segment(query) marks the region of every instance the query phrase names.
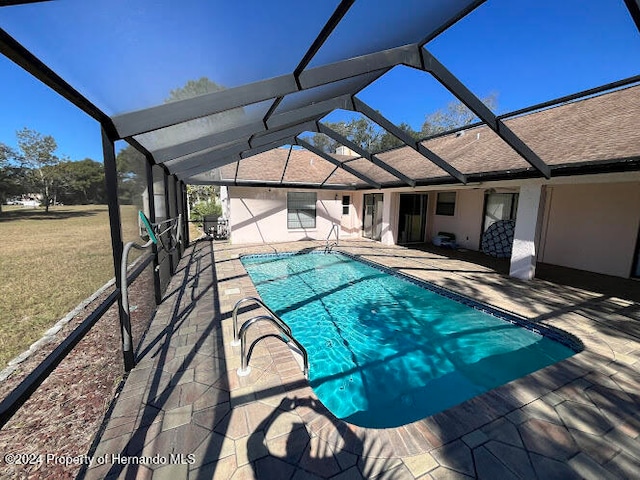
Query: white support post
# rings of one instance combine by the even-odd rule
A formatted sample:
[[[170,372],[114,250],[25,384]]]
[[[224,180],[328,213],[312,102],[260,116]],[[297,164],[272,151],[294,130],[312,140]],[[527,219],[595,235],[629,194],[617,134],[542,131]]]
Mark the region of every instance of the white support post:
[[[543,187],[540,183],[531,185],[523,185],[520,189],[513,246],[509,274],[513,277],[525,280],[534,279],[535,273],[540,226],[543,207]]]
[[[394,234],[392,226],[392,217],[393,219],[392,210],[394,206],[392,201],[393,199],[391,192],[385,191],[383,194],[383,206],[382,229],[381,243],[387,245],[391,245],[395,244],[394,238]]]

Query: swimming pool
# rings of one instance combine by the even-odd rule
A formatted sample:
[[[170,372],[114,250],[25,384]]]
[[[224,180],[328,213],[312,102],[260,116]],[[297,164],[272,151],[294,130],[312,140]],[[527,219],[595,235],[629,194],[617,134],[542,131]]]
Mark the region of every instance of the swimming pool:
[[[244,256],[241,260],[264,302],[291,327],[293,334],[308,350],[310,362],[310,383],[318,397],[334,415],[356,425],[379,428],[403,425],[442,411],[486,391],[573,355],[576,351],[566,345],[511,322],[527,322],[453,293],[338,253],[314,253],[310,254],[280,254]]]

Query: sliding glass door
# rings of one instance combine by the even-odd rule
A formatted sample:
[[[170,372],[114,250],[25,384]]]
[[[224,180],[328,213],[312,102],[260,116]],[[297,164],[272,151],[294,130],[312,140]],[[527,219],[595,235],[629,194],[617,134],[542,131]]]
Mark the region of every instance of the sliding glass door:
[[[400,194],[398,229],[398,243],[402,244],[411,243],[419,243],[425,241],[427,204],[427,194]]]
[[[383,199],[383,194],[364,194],[363,227],[363,237],[378,241],[381,241],[382,229]]]

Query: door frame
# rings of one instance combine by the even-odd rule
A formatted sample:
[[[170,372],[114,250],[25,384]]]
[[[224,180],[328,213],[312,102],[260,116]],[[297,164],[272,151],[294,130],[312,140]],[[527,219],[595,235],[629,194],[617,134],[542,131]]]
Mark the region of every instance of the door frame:
[[[429,196],[429,192],[407,193],[400,192],[398,199],[398,209],[397,232],[398,239],[397,243],[403,245],[425,243],[427,236],[428,208]],[[401,208],[402,200],[402,196],[425,196],[423,210],[421,213],[421,225],[420,229],[421,233],[421,240],[413,241],[401,242],[400,239],[401,232],[400,227],[400,223],[402,216]]]
[[[376,224],[375,225],[374,221],[377,215],[376,204],[377,206],[376,197],[380,198],[381,211],[383,208],[384,197],[383,193],[371,193],[369,194],[363,194],[362,235],[363,238],[368,238],[375,241],[381,241],[382,232],[382,228],[380,228],[381,235],[379,239],[373,238]],[[366,213],[367,203],[367,199],[368,195],[373,197],[371,221],[371,237],[365,236],[365,227],[367,214]],[[379,224],[382,225],[382,216],[380,216]]]

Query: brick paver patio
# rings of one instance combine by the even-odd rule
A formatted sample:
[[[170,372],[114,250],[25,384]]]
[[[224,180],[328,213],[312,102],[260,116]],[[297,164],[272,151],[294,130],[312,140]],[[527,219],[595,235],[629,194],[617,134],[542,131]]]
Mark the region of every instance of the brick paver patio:
[[[538,280],[523,282],[503,276],[488,268],[433,253],[363,241],[343,241],[339,249],[404,272],[571,333],[585,344],[584,350],[569,359],[502,386],[448,410],[400,428],[368,429],[352,426],[333,417],[315,397],[289,347],[272,337],[258,344],[251,359],[252,370],[248,377],[238,377],[239,347],[230,346],[232,335],[231,312],[238,299],[258,294],[238,259],[238,254],[323,248],[322,242],[301,242],[247,247],[201,241],[192,245],[186,252],[138,352],[139,363],[129,375],[102,434],[87,478],[307,479],[322,478],[348,479],[511,478],[637,478],[640,461],[640,305],[631,301]],[[271,331],[266,325],[252,334],[261,335]],[[245,311],[240,318],[246,320],[258,311]]]

